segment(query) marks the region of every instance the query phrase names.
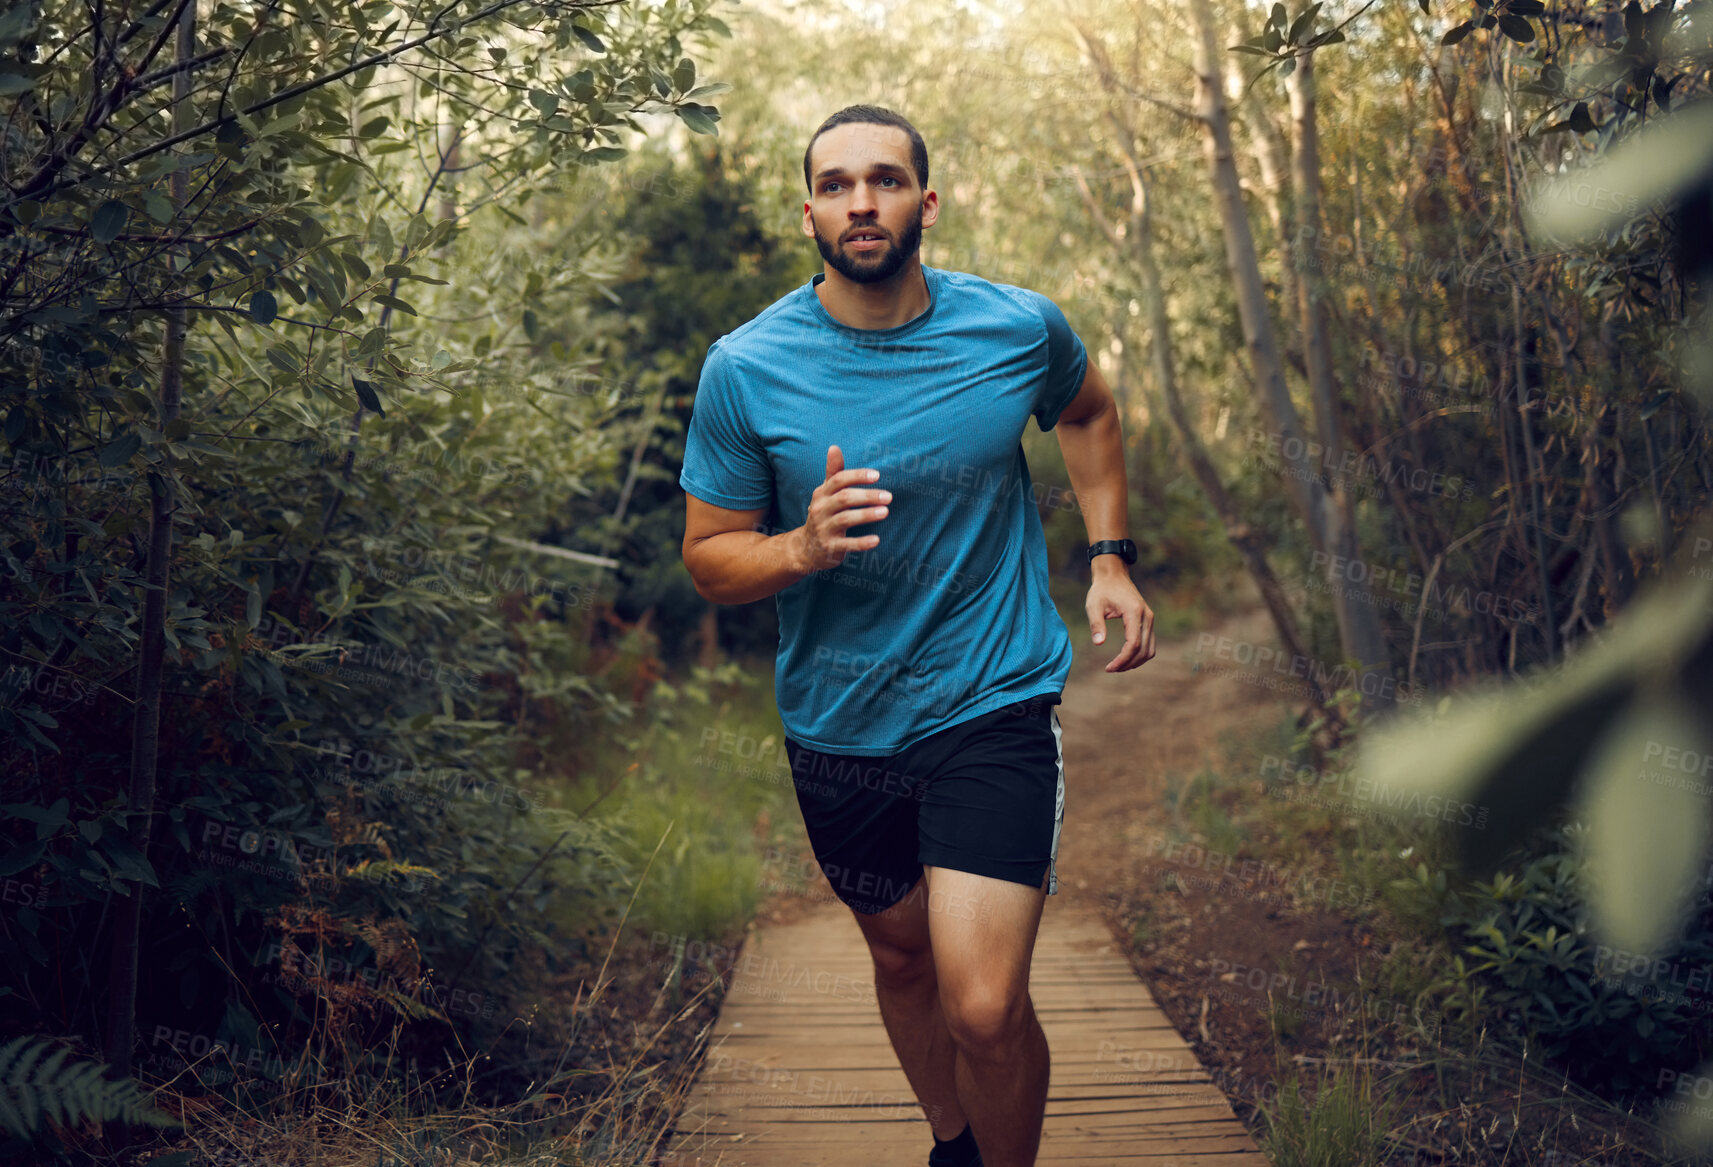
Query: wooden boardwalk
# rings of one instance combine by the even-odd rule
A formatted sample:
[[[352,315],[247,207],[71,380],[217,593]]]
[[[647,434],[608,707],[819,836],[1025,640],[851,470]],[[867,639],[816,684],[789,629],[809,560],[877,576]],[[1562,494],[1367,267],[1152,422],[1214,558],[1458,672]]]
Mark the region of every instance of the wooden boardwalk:
[[[760,927],[746,941],[710,1042],[710,1050],[663,1162],[666,1167],[924,1167],[932,1141],[931,1130],[895,1058],[875,1004],[871,961],[849,910],[834,902],[795,924]],[[1037,1166],[1121,1164],[1131,1167],[1267,1167],[1263,1156],[1220,1092],[1117,950],[1103,922],[1085,911],[1058,907],[1048,899],[1032,961],[1030,991],[1052,1053],[1051,1081]]]

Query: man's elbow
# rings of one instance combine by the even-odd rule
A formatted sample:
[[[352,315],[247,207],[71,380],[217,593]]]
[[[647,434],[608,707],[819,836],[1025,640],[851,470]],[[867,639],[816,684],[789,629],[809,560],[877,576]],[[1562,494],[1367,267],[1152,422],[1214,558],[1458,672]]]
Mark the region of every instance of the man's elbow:
[[[1068,427],[1075,430],[1082,431],[1101,426],[1118,424],[1119,417],[1115,402],[1109,399],[1085,413],[1075,417],[1061,416],[1058,422],[1058,428]]]
[[[698,595],[710,603],[719,604],[723,602],[718,596],[710,591],[713,584],[704,571],[698,572],[697,567],[699,557],[696,552],[701,540],[687,540],[681,549],[681,557],[687,572]]]

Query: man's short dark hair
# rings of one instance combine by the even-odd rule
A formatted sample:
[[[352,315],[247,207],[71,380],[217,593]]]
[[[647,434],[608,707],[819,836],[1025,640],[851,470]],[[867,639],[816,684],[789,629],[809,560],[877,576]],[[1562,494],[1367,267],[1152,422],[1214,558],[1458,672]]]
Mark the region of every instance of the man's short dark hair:
[[[911,160],[920,186],[925,192],[928,183],[929,167],[925,141],[915,127],[902,115],[880,106],[865,104],[857,104],[843,108],[826,119],[813,134],[804,152],[803,165],[806,186],[812,194],[813,188],[810,172],[810,156],[815,140],[830,129],[846,124],[873,124],[897,127],[906,131],[911,143]]]

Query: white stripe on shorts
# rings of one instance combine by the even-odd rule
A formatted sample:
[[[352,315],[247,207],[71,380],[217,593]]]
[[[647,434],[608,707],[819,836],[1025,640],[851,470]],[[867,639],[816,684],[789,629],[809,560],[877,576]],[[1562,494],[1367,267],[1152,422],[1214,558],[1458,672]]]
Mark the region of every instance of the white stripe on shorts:
[[[1062,748],[1062,732],[1055,708],[1049,708],[1056,749],[1057,781],[1055,800],[1055,819],[1050,853],[1048,895],[1057,894],[1056,860],[1063,821],[1065,788]]]

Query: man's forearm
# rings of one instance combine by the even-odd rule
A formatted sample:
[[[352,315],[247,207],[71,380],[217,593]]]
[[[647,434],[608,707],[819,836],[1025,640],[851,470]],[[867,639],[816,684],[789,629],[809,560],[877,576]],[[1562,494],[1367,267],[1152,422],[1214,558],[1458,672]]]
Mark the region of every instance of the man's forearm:
[[[805,566],[801,542],[802,527],[776,535],[768,535],[758,530],[724,532],[699,541],[685,553],[685,561],[700,594],[712,603],[733,605],[749,603],[769,597],[812,573]]]
[[[1128,495],[1121,426],[1117,409],[1111,406],[1078,422],[1061,422],[1055,426],[1069,477],[1087,528],[1089,542],[1128,538]],[[1116,570],[1127,573],[1128,565],[1117,555],[1098,556],[1091,565],[1095,571]]]

